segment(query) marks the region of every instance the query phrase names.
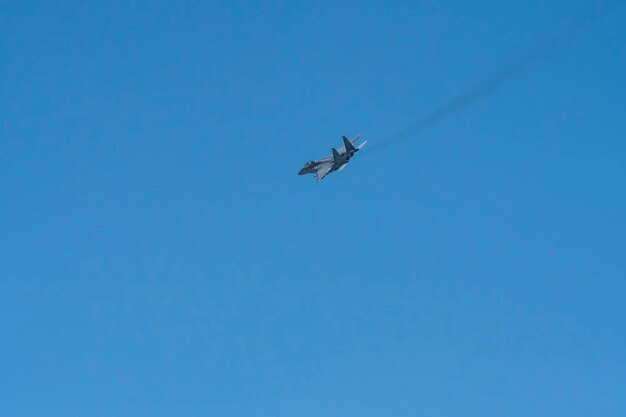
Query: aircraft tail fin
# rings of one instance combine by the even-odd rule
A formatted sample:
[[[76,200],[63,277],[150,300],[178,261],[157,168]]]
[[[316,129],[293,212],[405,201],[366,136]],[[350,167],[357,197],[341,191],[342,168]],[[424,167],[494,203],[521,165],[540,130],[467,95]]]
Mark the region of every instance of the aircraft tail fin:
[[[336,163],[340,163],[341,161],[341,157],[337,150],[334,148],[332,148],[332,152],[335,164]]]
[[[352,143],[348,140],[349,139],[345,136],[342,137],[345,147],[345,148],[348,153],[352,153],[356,150]]]

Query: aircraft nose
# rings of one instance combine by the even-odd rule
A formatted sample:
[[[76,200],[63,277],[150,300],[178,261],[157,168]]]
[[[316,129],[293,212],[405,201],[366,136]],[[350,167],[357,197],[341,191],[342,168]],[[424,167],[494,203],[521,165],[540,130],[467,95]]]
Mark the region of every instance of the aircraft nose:
[[[303,175],[305,174],[304,170],[305,172],[305,168],[303,168],[299,171],[298,175]]]

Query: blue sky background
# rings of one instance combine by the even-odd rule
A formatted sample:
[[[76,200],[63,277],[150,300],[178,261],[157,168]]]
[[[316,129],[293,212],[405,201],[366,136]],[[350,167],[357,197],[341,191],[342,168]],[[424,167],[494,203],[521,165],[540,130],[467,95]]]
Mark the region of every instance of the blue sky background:
[[[548,40],[593,15],[601,1],[431,1],[387,2],[182,2],[168,1],[55,2],[9,1],[1,6],[0,242],[1,414],[8,416],[509,416],[626,416],[626,75],[626,12],[618,7],[500,89],[395,146],[376,150],[388,137]],[[316,184],[313,178],[296,176],[304,161],[327,155],[343,134],[371,141],[344,171]]]

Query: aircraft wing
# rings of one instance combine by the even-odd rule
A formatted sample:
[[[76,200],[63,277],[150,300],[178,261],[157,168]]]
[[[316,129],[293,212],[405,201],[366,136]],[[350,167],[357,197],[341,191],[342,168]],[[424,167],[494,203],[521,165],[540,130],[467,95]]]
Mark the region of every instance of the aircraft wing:
[[[316,178],[317,182],[321,181],[331,170],[333,165],[332,161],[319,164],[316,168]]]

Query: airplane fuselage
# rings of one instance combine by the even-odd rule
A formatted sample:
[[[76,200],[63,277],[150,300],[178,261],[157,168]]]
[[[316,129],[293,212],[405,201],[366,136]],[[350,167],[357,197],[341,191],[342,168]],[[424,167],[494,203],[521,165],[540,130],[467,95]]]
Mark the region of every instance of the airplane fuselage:
[[[298,175],[301,175],[312,174],[316,172],[316,167],[317,167],[324,161],[322,160],[313,160],[305,163],[303,167],[299,172]]]

